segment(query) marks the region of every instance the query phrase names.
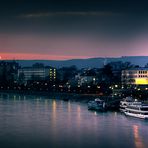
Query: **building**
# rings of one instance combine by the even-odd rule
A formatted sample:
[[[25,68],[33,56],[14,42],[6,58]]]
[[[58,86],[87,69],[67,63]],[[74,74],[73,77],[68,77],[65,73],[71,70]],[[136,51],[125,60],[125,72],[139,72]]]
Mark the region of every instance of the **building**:
[[[122,84],[125,85],[148,85],[148,68],[133,68],[126,70],[122,70],[121,81],[122,79]]]
[[[52,82],[56,80],[56,69],[51,67],[24,67],[20,69],[18,69],[18,80],[20,80],[26,82],[30,80],[36,81],[47,80],[52,81]]]
[[[47,67],[45,69],[47,76],[48,74],[48,69],[49,71],[49,80],[51,81],[55,81],[57,77],[57,70],[55,68]],[[46,77],[46,76],[45,75],[45,77]]]
[[[83,85],[90,85],[94,84],[92,85],[96,84],[97,79],[95,70],[93,69],[85,69],[82,73],[75,76],[75,77],[78,81],[78,85],[82,86]]]

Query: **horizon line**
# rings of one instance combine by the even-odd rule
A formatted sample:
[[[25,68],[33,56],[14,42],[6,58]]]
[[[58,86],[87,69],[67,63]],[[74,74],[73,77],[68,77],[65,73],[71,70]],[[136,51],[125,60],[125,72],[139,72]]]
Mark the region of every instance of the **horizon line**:
[[[106,56],[92,57],[85,57],[77,58],[63,59],[39,59],[41,58],[37,59],[33,59],[33,58],[28,59],[24,59],[20,58],[21,59],[17,58],[9,58],[11,59],[7,58],[9,59],[5,58],[3,60],[3,57],[2,59],[0,55],[0,61],[62,61],[77,60],[81,60],[92,59],[103,58],[101,59],[110,58],[118,58],[133,57],[148,57],[148,56],[143,55],[137,56],[139,55],[133,55],[131,56]]]

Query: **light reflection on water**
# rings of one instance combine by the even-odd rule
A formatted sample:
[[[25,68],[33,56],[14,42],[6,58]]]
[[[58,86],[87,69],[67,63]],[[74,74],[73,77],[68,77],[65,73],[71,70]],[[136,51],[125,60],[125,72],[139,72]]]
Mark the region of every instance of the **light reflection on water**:
[[[61,100],[51,99],[47,97],[23,96],[8,94],[0,94],[0,147],[5,148],[14,148],[12,147],[21,148],[28,148],[32,147],[41,148],[47,147],[54,148],[60,148],[64,147],[71,148],[79,148],[83,147],[88,148],[92,147],[95,148],[106,148],[110,147],[117,148],[123,148],[127,147],[134,148],[148,148],[148,142],[147,138],[148,136],[148,122],[141,120],[127,117],[117,112],[112,112],[100,113],[93,111],[87,111],[87,104],[75,102],[65,102]]]
[[[136,148],[144,148],[145,147],[139,133],[139,126],[137,125],[133,125],[133,127],[134,139]]]

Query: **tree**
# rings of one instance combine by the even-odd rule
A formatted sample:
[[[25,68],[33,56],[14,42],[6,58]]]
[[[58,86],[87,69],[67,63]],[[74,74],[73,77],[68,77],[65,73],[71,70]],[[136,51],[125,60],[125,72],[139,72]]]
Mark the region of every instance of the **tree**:
[[[57,72],[59,77],[61,77],[61,79],[63,82],[64,83],[71,79],[76,75],[77,71],[77,67],[73,65],[74,66],[60,68]]]
[[[148,68],[148,62],[145,66],[145,68]]]
[[[18,81],[21,85],[22,84],[24,83],[25,77],[24,73],[22,72],[19,74]]]
[[[102,74],[110,78],[114,77],[113,76],[112,67],[108,64],[106,65],[105,65],[102,71]]]

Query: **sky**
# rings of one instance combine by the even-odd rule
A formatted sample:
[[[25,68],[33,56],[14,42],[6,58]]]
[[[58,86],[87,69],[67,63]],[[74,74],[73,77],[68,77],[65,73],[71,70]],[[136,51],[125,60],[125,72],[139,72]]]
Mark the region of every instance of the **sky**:
[[[56,60],[75,59],[97,57],[109,57],[132,56],[148,56],[148,6],[148,0],[84,0],[12,0],[1,0],[0,3],[0,59],[47,59]]]

